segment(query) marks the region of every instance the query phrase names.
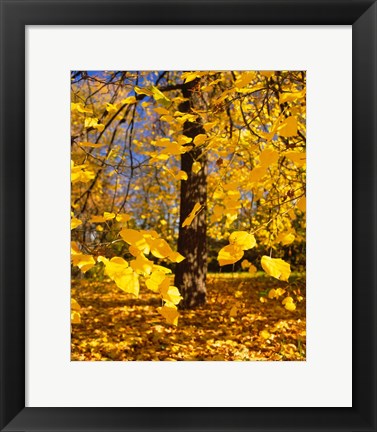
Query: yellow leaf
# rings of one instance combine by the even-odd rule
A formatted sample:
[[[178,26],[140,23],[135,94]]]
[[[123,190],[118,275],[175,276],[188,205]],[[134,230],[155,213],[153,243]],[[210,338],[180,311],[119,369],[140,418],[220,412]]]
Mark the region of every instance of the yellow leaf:
[[[163,239],[154,239],[150,244],[151,252],[155,257],[160,258],[165,258],[168,256],[173,252],[168,243]]]
[[[267,256],[262,256],[261,263],[262,267],[267,274],[276,278],[283,281],[288,281],[289,276],[291,271],[288,263],[281,259],[277,259],[271,258]]]
[[[248,272],[252,275],[256,273],[257,272],[257,268],[252,264],[251,264],[248,270]]]
[[[159,287],[164,280],[166,279],[166,276],[164,272],[159,269],[155,269],[152,273],[149,278],[148,277],[145,281],[147,288],[154,292],[159,292]]]
[[[243,249],[239,246],[235,244],[231,244],[224,247],[219,251],[217,259],[219,263],[220,267],[221,266],[232,264],[238,261],[242,258],[244,254]]]
[[[106,106],[106,110],[111,113],[112,112],[114,112],[118,110],[118,107],[116,105],[109,103],[107,103]]]
[[[282,304],[285,305],[287,303],[293,303],[294,301],[292,297],[289,296],[287,297],[286,298],[282,300]]]
[[[271,335],[267,330],[263,330],[259,333],[261,337],[267,340],[268,339],[272,336]]]
[[[296,136],[297,134],[297,119],[295,116],[291,116],[287,118],[279,125],[277,132],[278,131],[279,135],[285,137],[289,137]]]
[[[177,139],[178,144],[183,145],[187,144],[191,142],[192,142],[192,138],[188,137],[184,135],[179,135]]]
[[[97,258],[99,262],[103,262],[105,265],[105,274],[111,278],[116,284],[120,288],[124,291],[132,294],[137,297],[139,292],[139,282],[138,275],[134,271],[123,258],[119,257],[115,257],[109,260],[101,256]]]
[[[158,107],[154,109],[155,112],[160,115],[168,115],[169,113],[170,112],[166,109],[161,107]]]
[[[184,79],[186,84],[187,83],[190,82],[194,80],[201,75],[196,72],[186,72],[182,74],[182,79]]]
[[[180,252],[173,251],[172,252],[168,257],[172,262],[178,263],[184,260],[186,258],[179,253]]]
[[[110,220],[115,218],[115,214],[114,213],[104,212],[103,216],[105,220],[105,221]]]
[[[194,141],[195,146],[199,146],[205,143],[206,139],[207,139],[207,135],[203,134],[198,134],[194,139],[193,143]]]
[[[169,98],[164,95],[159,89],[153,86],[152,87],[152,93],[154,98],[157,102],[161,102],[163,105],[167,105],[167,107],[170,103],[171,102]]]
[[[301,197],[303,198],[300,198],[296,205],[298,209],[302,211],[303,212],[307,211],[306,210],[306,197]]]
[[[253,79],[255,77],[255,73],[253,72],[244,72],[238,78],[235,83],[236,88],[238,88],[239,89],[244,87],[250,83]]]
[[[176,180],[187,180],[188,178],[188,176],[186,172],[181,170],[174,176]]]
[[[233,232],[232,232],[229,238],[229,243],[232,244],[236,245],[242,249],[243,250],[247,250],[253,248],[256,244],[255,236],[245,231],[235,231]]]
[[[135,93],[140,94],[138,95],[143,94],[147,96],[151,96],[153,95],[152,91],[145,88],[140,88],[142,87],[135,86],[134,89]]]
[[[280,234],[277,240],[279,239],[279,243],[280,243],[283,245],[288,245],[292,243],[295,239],[295,238],[294,234],[290,233],[283,233],[281,234]]]
[[[134,246],[130,245],[129,247],[129,251],[132,256],[136,257],[140,254],[142,253],[139,249]]]
[[[207,132],[213,128],[215,125],[216,127],[216,122],[210,122],[205,124],[204,123],[203,127],[206,132]]]
[[[260,74],[265,77],[268,78],[269,78],[274,75],[274,72],[272,71],[260,71]]]
[[[146,254],[148,254],[150,250],[150,247],[143,234],[136,230],[123,228],[120,232],[120,235],[125,242],[135,247]]]
[[[164,138],[157,139],[157,140],[152,142],[154,146],[165,147],[171,144],[171,140],[169,138],[163,137]]]
[[[180,145],[176,142],[171,142],[160,152],[163,154],[174,155],[178,155],[183,154],[191,150],[193,148],[190,146],[184,146]]]
[[[249,181],[252,183],[258,182],[267,172],[267,170],[265,166],[260,166],[262,167],[255,167],[251,172],[249,177]]]
[[[130,265],[135,272],[140,274],[147,275],[151,274],[154,265],[153,261],[148,260],[144,255],[141,251],[137,256],[135,260],[130,261]]]
[[[92,111],[89,109],[84,107],[83,103],[71,103],[71,110],[73,111],[77,111],[83,113],[87,113],[92,114]]]
[[[244,270],[248,269],[250,267],[251,263],[246,259],[244,259],[241,263],[241,268]]]
[[[75,299],[71,298],[71,310],[73,310],[80,311],[81,308],[77,301]]]
[[[193,210],[191,212],[187,217],[182,224],[182,227],[190,226],[193,220],[198,213],[201,209],[203,207],[200,203],[196,203],[194,206]]]
[[[75,266],[79,267],[82,272],[84,273],[92,268],[95,264],[95,260],[93,256],[84,254],[80,252],[79,253],[73,252],[71,249],[71,256],[72,264]]]
[[[71,230],[76,228],[82,224],[82,221],[74,217],[72,217],[71,220]]]
[[[279,154],[276,150],[270,149],[264,149],[261,153],[259,157],[262,166],[266,166],[267,167],[277,162],[279,158]]]
[[[168,306],[164,305],[163,307],[158,308],[158,312],[165,318],[167,323],[170,324],[177,326],[178,322],[179,313],[176,307]]]
[[[302,91],[291,93],[284,93],[280,95],[279,99],[279,103],[281,104],[285,102],[290,102],[305,97],[306,92],[305,89],[301,90]]]
[[[284,153],[284,156],[293,162],[296,166],[301,167],[305,165],[306,163],[306,154],[305,152],[293,151],[289,151],[291,152]]]
[[[165,274],[171,274],[172,272],[172,270],[166,267],[160,265],[156,265],[156,263],[153,268],[154,271],[159,271]]]
[[[236,317],[238,312],[238,310],[236,306],[232,306],[231,311],[230,309],[229,316],[232,317]]]
[[[164,281],[160,286],[160,292],[163,299],[163,300],[171,303],[175,305],[179,304],[183,297],[181,296],[179,291],[178,288],[177,288],[173,286],[169,286],[169,278],[166,278],[167,282]]]
[[[296,308],[296,306],[292,298],[293,297],[288,297],[282,301],[282,303],[286,309],[290,311],[294,311]]]
[[[104,217],[102,216],[93,215],[90,220],[91,223],[102,223],[106,221]]]
[[[196,175],[201,169],[201,164],[198,162],[194,162],[192,166],[192,170]]]
[[[90,168],[89,169],[87,164],[77,165],[75,166],[74,162],[72,160],[71,163],[71,182],[73,183],[80,182],[84,183],[88,182],[93,179],[94,179],[95,175],[95,174]]]
[[[89,117],[85,119],[84,127],[87,128],[94,128],[101,132],[103,131],[105,127],[103,124],[99,124],[97,118],[91,118]]]
[[[130,96],[126,98],[121,101],[122,104],[131,104],[136,103],[136,99],[135,96]]]
[[[122,223],[127,222],[132,218],[129,215],[125,214],[118,214],[116,217],[116,219],[117,221]]]
[[[81,317],[80,313],[79,313],[75,311],[71,312],[71,323],[74,324],[80,324],[81,322]]]
[[[96,143],[98,144],[87,142],[78,142],[79,146],[84,147],[99,148],[107,144],[104,143]]]

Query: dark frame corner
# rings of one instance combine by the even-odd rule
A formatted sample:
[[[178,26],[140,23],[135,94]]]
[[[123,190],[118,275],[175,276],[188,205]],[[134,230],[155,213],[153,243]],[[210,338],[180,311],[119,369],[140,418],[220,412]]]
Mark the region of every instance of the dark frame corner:
[[[371,0],[225,0],[204,0],[199,3],[194,0],[171,1],[167,0],[78,0],[74,2],[66,0],[0,0],[1,26],[1,127],[1,187],[0,222],[1,256],[0,264],[1,300],[0,429],[6,431],[45,431],[94,430],[101,431],[130,430],[253,431],[307,430],[314,431],[376,431],[376,271],[376,157],[377,3]],[[59,25],[77,25],[164,24],[281,25],[310,24],[353,25],[353,200],[353,288],[360,294],[353,297],[353,408],[286,408],[237,408],[163,408],[154,415],[156,408],[25,408],[25,271],[19,265],[25,251],[25,109],[25,25]]]

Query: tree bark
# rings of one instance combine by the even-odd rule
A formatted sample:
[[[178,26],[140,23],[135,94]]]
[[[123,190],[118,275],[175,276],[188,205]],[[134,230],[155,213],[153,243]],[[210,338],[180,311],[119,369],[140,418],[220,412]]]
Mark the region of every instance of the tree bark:
[[[200,148],[195,147],[190,151],[181,155],[181,169],[187,173],[188,177],[187,181],[181,181],[180,200],[180,220],[178,242],[178,250],[186,259],[177,264],[175,275],[175,285],[180,291],[183,298],[179,307],[190,309],[204,304],[206,300],[207,249],[206,238],[207,225],[206,221],[207,179],[207,158]],[[198,81],[196,80],[182,86],[182,95],[189,100],[182,103],[179,108],[181,112],[195,114],[192,110],[195,106],[195,94],[193,90]],[[198,135],[205,133],[200,121],[194,122],[185,121],[183,129],[183,134],[193,139]],[[196,203],[200,203],[203,207],[194,219],[190,226],[182,227],[183,222],[193,209]],[[201,162],[201,170],[197,173],[192,172],[192,166],[195,161]],[[195,145],[192,142],[186,145]]]

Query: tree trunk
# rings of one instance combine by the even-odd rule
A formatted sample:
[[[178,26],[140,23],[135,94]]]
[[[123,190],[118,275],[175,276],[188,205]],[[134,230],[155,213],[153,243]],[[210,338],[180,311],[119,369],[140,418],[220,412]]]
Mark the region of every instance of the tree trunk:
[[[180,306],[186,309],[194,308],[205,303],[206,299],[207,250],[206,239],[207,225],[206,221],[207,179],[207,158],[200,148],[194,148],[190,151],[181,155],[181,169],[187,173],[188,177],[187,181],[181,181],[180,200],[180,220],[178,242],[178,250],[186,259],[177,264],[175,275],[175,285],[180,291],[183,297]],[[181,112],[194,114],[190,108],[195,108],[195,97],[193,89],[197,83],[196,80],[183,86],[182,90],[183,96],[189,100],[184,102],[179,107]],[[194,140],[196,136],[205,132],[200,122],[189,122],[184,123],[183,133]],[[183,222],[193,209],[196,203],[200,203],[204,207],[194,219],[190,226],[182,227]],[[200,162],[201,168],[199,172],[195,174],[191,169],[194,161]],[[192,142],[187,145],[194,145]]]

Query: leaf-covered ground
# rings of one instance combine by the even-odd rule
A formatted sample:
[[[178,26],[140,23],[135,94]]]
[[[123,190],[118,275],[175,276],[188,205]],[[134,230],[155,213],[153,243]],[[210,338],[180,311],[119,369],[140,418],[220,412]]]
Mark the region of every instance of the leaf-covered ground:
[[[135,299],[121,291],[113,282],[103,281],[75,280],[72,284],[72,296],[80,304],[81,324],[72,324],[71,359],[81,361],[179,361],[183,360],[196,361],[253,361],[303,361],[306,357],[306,309],[305,276],[291,276],[289,284],[264,276],[250,277],[244,274],[221,274],[208,276],[208,299],[206,305],[193,311],[180,311],[178,327],[167,324],[157,310],[161,303],[157,295],[142,287],[139,298]],[[288,296],[292,298],[296,306],[296,310],[287,310],[281,302]],[[270,289],[283,288],[285,292],[273,298],[268,297]]]

